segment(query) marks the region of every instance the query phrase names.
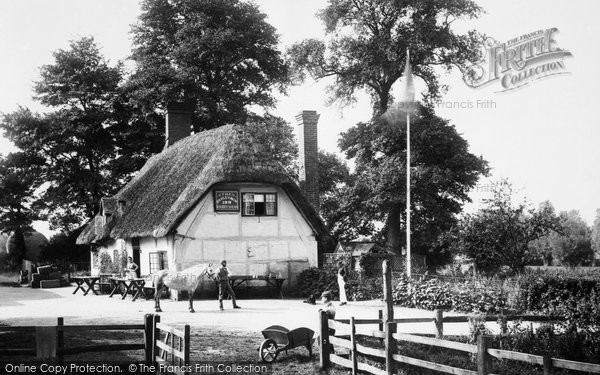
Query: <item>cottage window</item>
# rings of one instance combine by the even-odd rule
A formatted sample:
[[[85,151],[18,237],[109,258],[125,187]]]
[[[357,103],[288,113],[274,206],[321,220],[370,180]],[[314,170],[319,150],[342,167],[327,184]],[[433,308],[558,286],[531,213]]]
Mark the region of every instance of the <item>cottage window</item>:
[[[277,197],[275,193],[244,193],[243,196],[243,216],[277,216]]]
[[[150,273],[154,273],[160,270],[167,269],[168,269],[168,264],[167,255],[166,251],[161,251],[157,252],[154,252],[149,254],[150,260]]]

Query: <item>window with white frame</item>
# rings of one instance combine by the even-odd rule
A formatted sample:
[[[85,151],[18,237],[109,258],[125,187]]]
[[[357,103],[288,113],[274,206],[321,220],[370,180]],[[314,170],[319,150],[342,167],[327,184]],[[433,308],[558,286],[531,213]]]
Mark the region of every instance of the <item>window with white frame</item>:
[[[150,273],[154,273],[160,270],[167,269],[168,269],[168,265],[167,252],[165,251],[157,251],[159,252],[154,252],[149,254],[150,266]]]
[[[243,216],[277,216],[277,195],[274,193],[243,193]]]

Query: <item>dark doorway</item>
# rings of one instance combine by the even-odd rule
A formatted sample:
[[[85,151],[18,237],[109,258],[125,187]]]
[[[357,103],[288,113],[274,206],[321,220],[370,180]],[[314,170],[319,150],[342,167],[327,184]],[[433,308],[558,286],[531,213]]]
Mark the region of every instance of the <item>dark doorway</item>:
[[[139,238],[135,237],[137,238],[132,238],[132,245],[133,261],[138,267],[136,271],[136,275],[139,279],[140,275],[140,253],[141,251]]]

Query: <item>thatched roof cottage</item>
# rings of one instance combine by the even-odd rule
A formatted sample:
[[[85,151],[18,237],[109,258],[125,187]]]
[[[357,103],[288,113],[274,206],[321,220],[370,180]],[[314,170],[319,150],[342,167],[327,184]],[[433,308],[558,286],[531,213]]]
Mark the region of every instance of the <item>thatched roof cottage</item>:
[[[229,267],[235,275],[280,275],[286,279],[284,289],[295,285],[297,275],[301,270],[317,265],[318,257],[317,243],[325,228],[315,208],[314,193],[303,192],[278,161],[273,160],[261,144],[245,126],[229,125],[190,135],[190,114],[179,108],[170,107],[167,117],[167,143],[163,152],[151,157],[137,175],[113,197],[102,199],[100,212],[85,228],[78,238],[77,244],[92,244],[92,271],[98,273],[98,254],[105,251],[115,258],[130,255],[139,266],[141,275],[152,273],[164,268],[180,270],[202,262],[216,262],[227,258]],[[301,163],[315,162],[300,169],[304,178],[316,172],[316,127],[318,116],[315,111],[304,111],[298,117],[301,145]],[[316,182],[306,180],[306,187],[319,186]],[[306,197],[312,194],[313,203]]]

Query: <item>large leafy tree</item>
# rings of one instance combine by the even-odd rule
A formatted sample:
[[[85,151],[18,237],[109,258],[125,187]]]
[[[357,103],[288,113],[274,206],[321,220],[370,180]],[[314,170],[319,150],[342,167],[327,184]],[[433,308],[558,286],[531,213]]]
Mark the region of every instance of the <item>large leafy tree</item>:
[[[477,270],[487,273],[494,273],[505,267],[517,272],[535,260],[538,254],[532,250],[531,243],[555,231],[561,231],[560,220],[554,211],[552,206],[547,204],[541,205],[538,210],[531,208],[524,202],[513,203],[512,189],[509,183],[504,182],[495,186],[494,197],[487,202],[487,206],[475,214],[465,215],[460,222],[454,229],[452,243],[455,250],[472,259],[476,266]]]
[[[102,196],[113,194],[141,165],[156,146],[154,138],[155,133],[143,125],[144,121],[132,115],[133,109],[124,99],[119,87],[123,77],[120,64],[112,66],[104,59],[92,37],[71,42],[69,49],[54,52],[54,63],[41,67],[41,80],[35,84],[36,99],[53,110],[45,114],[37,114],[24,107],[4,116],[0,125],[7,137],[23,152],[44,161],[40,173],[44,181],[38,207],[42,217],[49,220],[53,228],[72,229],[94,215]]]
[[[262,145],[261,150],[266,153],[267,157],[280,162],[290,176],[297,177],[298,173],[297,166],[295,162],[298,157],[298,145],[294,138],[293,127],[283,119],[266,113],[264,116],[253,116],[247,122],[246,126],[253,143]]]
[[[594,257],[594,253],[591,246],[591,229],[576,210],[567,211],[561,212],[559,216],[561,220],[561,233],[556,233],[552,234],[553,250],[553,257],[559,261],[561,265],[572,266],[588,266],[592,264]]]
[[[129,87],[137,102],[147,112],[153,112],[166,106],[169,102],[178,101],[193,104],[196,130],[213,128],[229,123],[245,123],[252,106],[270,107],[276,102],[271,93],[273,88],[285,89],[288,81],[288,70],[277,47],[278,38],[273,27],[266,22],[266,16],[253,3],[237,0],[143,0],[139,22],[133,28],[134,47],[132,57],[136,64],[136,69],[129,82]]]
[[[468,152],[467,142],[444,120],[438,117],[426,107],[443,94],[445,87],[439,80],[440,69],[465,68],[479,59],[481,36],[473,30],[459,35],[451,27],[454,20],[478,17],[482,10],[472,0],[442,1],[408,0],[331,0],[318,16],[325,25],[326,40],[306,40],[292,46],[287,52],[295,79],[303,80],[309,73],[315,80],[333,76],[334,81],[329,90],[331,103],[338,102],[341,106],[354,102],[357,92],[364,90],[371,96],[374,116],[371,121],[358,124],[343,134],[339,143],[348,158],[355,158],[356,166],[353,183],[343,191],[337,213],[338,221],[348,223],[345,233],[351,236],[361,234],[372,235],[374,228],[383,227],[376,237],[383,237],[392,250],[399,252],[405,237],[406,124],[402,121],[386,121],[379,118],[393,102],[392,87],[400,78],[405,67],[406,52],[409,48],[414,73],[426,83],[425,106],[415,118],[411,127],[411,155],[413,162],[412,220],[414,252],[428,256],[428,265],[433,266],[447,260],[447,245],[438,241],[439,235],[453,225],[463,202],[468,200],[467,191],[474,186],[479,176],[487,171],[486,162]]]
[[[365,233],[372,233],[374,226],[372,222],[361,220],[359,215],[357,215],[356,208],[360,202],[360,199],[352,200],[349,192],[352,191],[354,185],[353,176],[345,162],[335,154],[326,152],[321,150],[318,156],[319,171],[324,171],[319,176],[319,187],[320,213],[331,236],[339,240],[352,240]]]
[[[549,245],[550,252],[553,261],[555,265],[573,266],[587,266],[592,264],[594,255],[591,243],[591,230],[587,224],[581,217],[578,211],[572,210],[570,211],[564,211],[559,214],[561,225],[559,232],[553,232],[541,240],[546,240]]]
[[[39,182],[39,160],[29,157],[22,152],[10,154],[0,158],[0,233],[14,233],[11,237],[13,242],[9,256],[10,267],[19,267],[26,252],[24,234],[32,229],[31,224],[37,217],[35,210],[32,206],[34,202],[35,188]]]
[[[412,247],[415,253],[426,256],[429,265],[433,267],[447,259],[441,256],[445,249],[438,241],[439,235],[450,229],[456,221],[455,215],[461,212],[463,203],[469,200],[468,193],[475,185],[480,175],[487,173],[487,162],[468,151],[468,143],[448,121],[442,119],[426,108],[421,108],[420,114],[411,120],[411,211]],[[367,229],[367,222],[379,221],[384,223],[382,233],[390,249],[399,252],[405,241],[406,221],[406,122],[390,122],[379,118],[368,123],[361,123],[342,134],[339,144],[348,158],[354,158],[356,163],[355,184],[347,192],[346,199],[353,203],[355,212]]]
[[[307,72],[315,79],[334,77],[335,81],[329,88],[332,102],[337,101],[343,105],[354,102],[357,90],[366,90],[371,97],[375,114],[385,113],[392,99],[391,90],[394,83],[400,78],[404,68],[407,48],[409,49],[414,73],[427,84],[427,91],[424,96],[427,102],[437,99],[445,90],[445,86],[439,82],[437,67],[449,70],[455,67],[463,69],[479,60],[481,36],[473,30],[461,35],[452,30],[452,23],[458,19],[469,19],[477,17],[483,10],[471,0],[329,0],[327,7],[319,12],[318,16],[325,25],[326,41],[311,39],[295,44],[287,51],[297,79],[304,79]]]

